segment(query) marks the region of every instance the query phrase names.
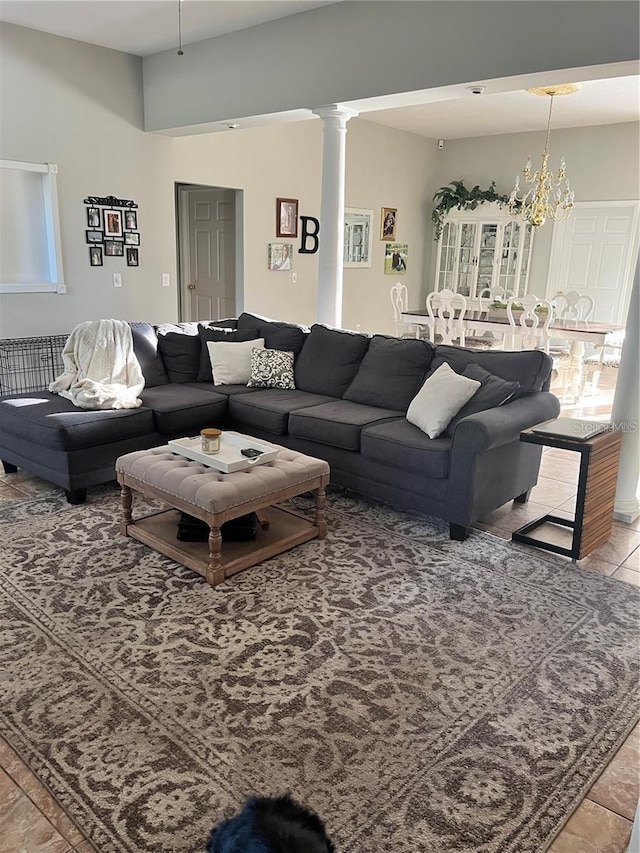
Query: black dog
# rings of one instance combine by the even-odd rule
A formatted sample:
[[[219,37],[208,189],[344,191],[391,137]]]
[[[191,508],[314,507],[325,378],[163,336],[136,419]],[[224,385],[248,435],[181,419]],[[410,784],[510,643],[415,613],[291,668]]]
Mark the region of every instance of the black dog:
[[[207,853],[335,853],[335,848],[326,834],[324,824],[316,814],[294,800],[288,795],[278,797],[252,797],[247,800],[238,815],[222,822],[213,829],[207,847]]]

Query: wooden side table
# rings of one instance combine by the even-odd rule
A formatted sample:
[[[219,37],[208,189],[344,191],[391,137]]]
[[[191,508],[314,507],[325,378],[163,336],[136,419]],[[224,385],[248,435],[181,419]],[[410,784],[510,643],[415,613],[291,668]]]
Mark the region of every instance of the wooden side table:
[[[581,454],[575,515],[573,520],[547,514],[521,527],[512,534],[512,540],[530,545],[570,557],[575,561],[583,558],[609,539],[612,531],[613,515],[621,442],[621,433],[604,423],[605,430],[586,440],[579,440],[588,428],[589,422],[576,420],[562,419],[567,431],[575,430],[575,438],[568,435],[554,435],[550,425],[548,433],[537,432],[535,427],[522,432],[519,439],[524,442],[573,451]],[[527,534],[546,523],[556,524],[573,530],[572,545],[568,548],[535,538]]]

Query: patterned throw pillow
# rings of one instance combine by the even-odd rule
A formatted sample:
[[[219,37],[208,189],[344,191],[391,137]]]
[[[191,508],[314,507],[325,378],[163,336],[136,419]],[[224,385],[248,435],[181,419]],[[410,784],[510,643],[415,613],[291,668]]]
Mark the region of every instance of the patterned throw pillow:
[[[270,349],[251,349],[251,376],[247,384],[250,387],[277,388],[294,390],[295,386],[293,364],[294,366],[294,356],[293,352]]]

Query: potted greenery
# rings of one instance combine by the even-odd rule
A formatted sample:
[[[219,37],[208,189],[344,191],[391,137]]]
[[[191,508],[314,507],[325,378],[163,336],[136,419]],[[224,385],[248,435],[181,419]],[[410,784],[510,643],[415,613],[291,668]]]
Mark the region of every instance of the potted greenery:
[[[493,180],[488,189],[483,190],[477,185],[470,190],[465,187],[463,181],[453,181],[437,190],[433,197],[435,206],[431,216],[435,227],[434,240],[438,241],[442,233],[445,216],[454,208],[461,210],[473,210],[480,204],[486,202],[497,202],[502,206],[508,202],[510,196],[498,194],[495,189],[495,184]]]

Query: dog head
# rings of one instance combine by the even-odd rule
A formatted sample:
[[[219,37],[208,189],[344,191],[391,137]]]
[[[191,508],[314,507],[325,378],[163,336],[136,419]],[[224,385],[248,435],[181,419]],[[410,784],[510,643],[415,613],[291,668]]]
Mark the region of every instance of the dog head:
[[[207,847],[207,853],[335,853],[335,848],[325,832],[324,824],[316,814],[287,795],[279,797],[252,797],[247,800],[238,815],[222,822],[213,829]]]

